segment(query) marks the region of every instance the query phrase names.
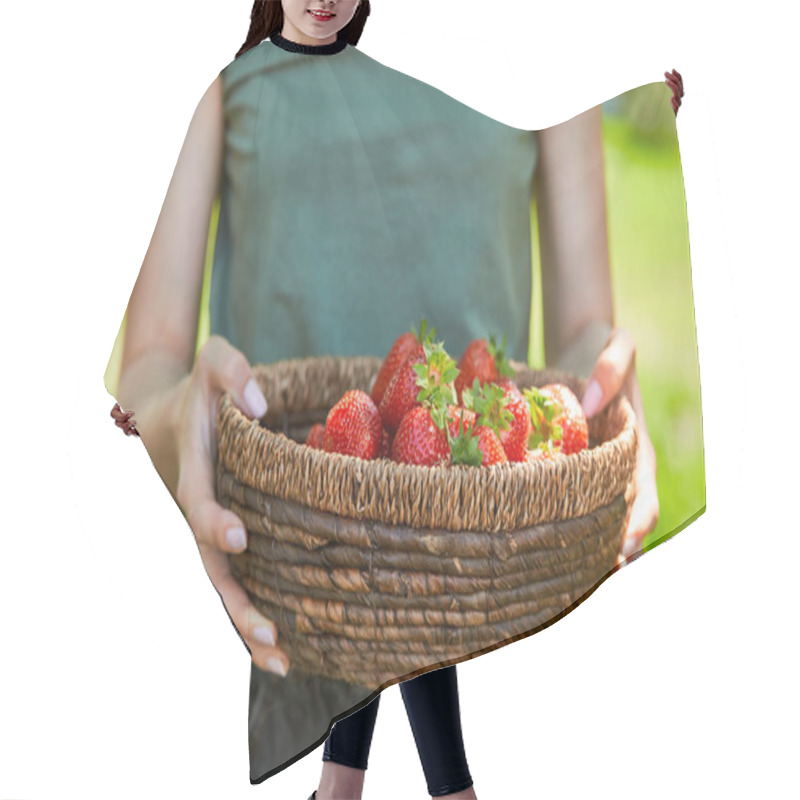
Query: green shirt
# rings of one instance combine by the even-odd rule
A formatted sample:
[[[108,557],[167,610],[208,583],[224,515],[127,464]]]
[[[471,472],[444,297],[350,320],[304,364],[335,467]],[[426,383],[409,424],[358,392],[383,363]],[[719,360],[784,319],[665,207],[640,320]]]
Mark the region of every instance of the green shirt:
[[[507,333],[507,355],[527,362],[532,274],[530,212],[537,147],[536,132],[510,127],[482,114],[429,85],[383,65],[342,40],[328,46],[302,46],[273,35],[223,68],[225,135],[224,163],[210,297],[210,332],[224,336],[253,363],[314,355],[385,355],[396,337],[425,316],[456,361],[471,338]]]

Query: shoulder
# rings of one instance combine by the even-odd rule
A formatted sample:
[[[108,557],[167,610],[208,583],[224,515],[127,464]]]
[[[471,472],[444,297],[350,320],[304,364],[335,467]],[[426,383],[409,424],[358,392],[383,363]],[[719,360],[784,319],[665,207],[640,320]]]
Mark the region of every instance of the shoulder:
[[[224,115],[224,80],[221,72],[211,83],[199,101],[192,122],[192,128],[208,131],[218,130],[222,123]]]
[[[269,63],[275,47],[268,38],[261,42],[233,60],[220,71],[221,89],[224,99],[237,88],[246,84],[253,78],[263,74],[264,69]]]

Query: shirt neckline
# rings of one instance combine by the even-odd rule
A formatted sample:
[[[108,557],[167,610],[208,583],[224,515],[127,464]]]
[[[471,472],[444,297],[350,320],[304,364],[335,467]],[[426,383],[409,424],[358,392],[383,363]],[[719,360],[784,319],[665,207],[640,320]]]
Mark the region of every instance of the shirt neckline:
[[[340,52],[346,48],[348,44],[347,39],[340,34],[336,41],[323,45],[308,45],[295,42],[284,37],[277,31],[270,37],[270,41],[278,47],[287,51],[292,52],[313,55],[330,55]]]

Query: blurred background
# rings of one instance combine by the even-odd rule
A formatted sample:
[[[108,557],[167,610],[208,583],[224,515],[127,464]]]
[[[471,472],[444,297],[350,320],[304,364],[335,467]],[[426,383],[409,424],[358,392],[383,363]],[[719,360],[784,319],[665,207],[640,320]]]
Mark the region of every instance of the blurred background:
[[[672,536],[700,515],[705,510],[705,480],[700,385],[685,194],[671,90],[662,81],[641,86],[603,103],[603,128],[610,253],[616,324],[629,329],[637,345],[637,369],[650,437],[656,450],[660,514],[656,529],[645,539],[645,551]],[[535,197],[531,210],[533,257],[532,315],[528,362],[536,369],[544,366],[538,227]],[[210,224],[197,344],[198,352],[209,336],[208,308],[212,263],[219,207],[215,203]],[[116,394],[125,325],[124,317],[105,375],[105,385],[112,395]]]

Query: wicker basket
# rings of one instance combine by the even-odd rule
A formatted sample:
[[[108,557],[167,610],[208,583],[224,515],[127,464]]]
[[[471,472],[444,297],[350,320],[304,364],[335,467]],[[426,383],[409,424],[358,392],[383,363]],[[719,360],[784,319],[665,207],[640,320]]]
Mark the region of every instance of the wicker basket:
[[[318,357],[258,365],[253,369],[270,407],[262,421],[249,421],[225,393],[219,402],[217,486],[218,502],[238,514],[248,529],[249,550],[231,558],[233,572],[260,611],[276,625],[293,669],[377,689],[435,668],[465,660],[531,634],[557,620],[584,599],[614,570],[629,512],[636,451],[635,419],[629,403],[620,397],[590,421],[590,449],[566,458],[529,464],[503,464],[487,468],[408,466],[381,459],[372,461],[311,449],[302,444],[314,422],[324,422],[328,411],[349,388],[369,391],[382,361],[374,357]],[[581,397],[584,381],[552,370],[537,372],[512,361],[520,388],[561,380]]]

